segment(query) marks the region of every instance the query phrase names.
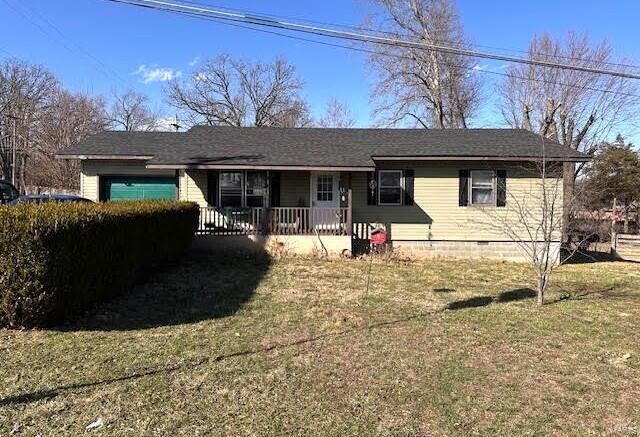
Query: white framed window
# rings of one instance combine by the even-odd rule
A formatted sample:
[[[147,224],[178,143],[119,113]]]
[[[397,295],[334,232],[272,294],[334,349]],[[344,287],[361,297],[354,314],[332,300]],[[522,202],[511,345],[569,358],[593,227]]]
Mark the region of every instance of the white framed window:
[[[322,174],[317,176],[316,199],[318,201],[333,201],[333,184],[334,182],[333,175],[329,174]]]
[[[495,172],[492,170],[471,170],[470,175],[469,184],[470,188],[469,193],[469,205],[495,205]]]
[[[243,191],[243,172],[220,172],[220,205],[223,207],[242,207]]]
[[[267,177],[267,172],[261,171],[230,171],[232,172],[221,171],[219,174],[219,198],[221,207],[263,207],[267,206],[267,194],[268,190]]]
[[[402,205],[403,189],[402,170],[380,170],[378,173],[378,205]]]
[[[245,174],[246,178],[245,189],[245,205],[248,207],[265,207],[267,202],[265,202],[267,191],[267,177],[266,172],[260,171],[247,171]]]

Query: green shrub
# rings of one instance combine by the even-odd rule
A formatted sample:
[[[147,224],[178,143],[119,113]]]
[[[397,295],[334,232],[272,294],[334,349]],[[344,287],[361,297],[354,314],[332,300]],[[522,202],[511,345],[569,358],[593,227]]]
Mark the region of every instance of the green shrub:
[[[192,203],[148,201],[144,202],[119,202],[100,204],[73,204],[69,203],[27,204],[0,207],[0,326],[19,327],[45,326],[65,320],[75,313],[127,290],[136,282],[185,250],[191,241],[197,226],[198,206]]]

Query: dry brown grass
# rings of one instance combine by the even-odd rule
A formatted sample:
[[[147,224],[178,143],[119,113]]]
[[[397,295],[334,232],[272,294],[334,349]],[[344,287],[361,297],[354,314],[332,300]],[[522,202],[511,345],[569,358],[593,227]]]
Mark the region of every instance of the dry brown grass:
[[[597,435],[640,429],[640,266],[626,263],[603,263],[562,266],[555,279],[546,307],[535,307],[527,267],[521,264],[435,260],[420,262],[374,262],[370,291],[364,293],[368,260],[217,258],[193,253],[181,264],[122,299],[105,306],[72,325],[55,330],[19,332],[0,330],[0,435],[16,430],[15,435],[77,435],[100,416],[106,425],[95,432],[111,435],[222,435],[309,434],[354,435],[512,435],[516,434]]]

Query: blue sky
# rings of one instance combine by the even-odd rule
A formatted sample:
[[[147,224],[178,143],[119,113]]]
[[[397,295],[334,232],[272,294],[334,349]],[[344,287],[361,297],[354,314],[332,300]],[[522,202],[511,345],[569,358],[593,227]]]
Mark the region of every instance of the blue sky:
[[[194,61],[226,52],[248,59],[268,60],[282,54],[295,66],[306,84],[304,92],[315,115],[319,116],[328,99],[335,95],[348,105],[362,127],[370,123],[369,91],[373,78],[366,67],[364,55],[356,52],[297,41],[266,34],[100,0],[0,0],[0,14],[3,24],[0,28],[0,57],[12,56],[42,64],[58,76],[66,87],[76,91],[108,95],[112,89],[134,88],[150,95],[154,103],[168,115],[174,113],[163,101],[161,79],[176,74],[187,75]],[[640,32],[638,28],[640,2],[636,0],[605,2],[598,0],[567,1],[545,0],[518,2],[511,0],[458,0],[458,7],[467,33],[477,46],[484,50],[508,49],[512,55],[524,50],[533,35],[545,32],[561,36],[569,30],[588,31],[594,39],[608,38],[617,55],[628,57],[635,64],[640,64]],[[352,25],[360,24],[368,6],[367,0],[272,0],[268,1],[230,0],[199,0],[215,6],[243,9],[293,18]],[[477,127],[500,126],[501,120],[495,110],[494,94],[495,78],[486,74],[485,103],[473,124]],[[636,144],[640,143],[639,126],[632,126],[627,134]],[[480,65],[496,70],[504,67],[504,63],[479,61]]]

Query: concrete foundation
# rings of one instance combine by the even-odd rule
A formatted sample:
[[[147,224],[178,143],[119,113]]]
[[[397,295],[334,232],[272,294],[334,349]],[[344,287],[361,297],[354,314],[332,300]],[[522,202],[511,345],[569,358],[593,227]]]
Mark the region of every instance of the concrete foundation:
[[[195,249],[225,252],[241,252],[268,253],[272,255],[317,255],[340,256],[347,251],[351,251],[351,238],[347,236],[283,235],[252,235],[218,236],[201,235],[194,238],[193,246]]]
[[[352,251],[352,242],[349,236],[282,235],[247,235],[219,236],[202,235],[194,237],[193,248],[201,250],[228,252],[242,252],[265,253],[282,256],[291,255],[316,255],[341,256]],[[480,259],[503,260],[525,262],[529,261],[527,255],[517,243],[505,241],[396,241],[392,242],[393,250],[412,258],[421,258],[444,257],[464,259]],[[560,256],[560,243],[555,241],[552,245],[555,262],[559,262]],[[368,240],[361,240],[364,244],[368,244]]]
[[[409,256],[418,258],[441,257],[446,257],[466,259],[482,259],[503,260],[523,262],[528,262],[529,258],[521,247],[516,242],[502,241],[485,241],[481,242],[473,241],[393,241],[394,250],[401,251]],[[560,242],[553,242],[552,247],[553,258],[557,264],[560,259]]]

